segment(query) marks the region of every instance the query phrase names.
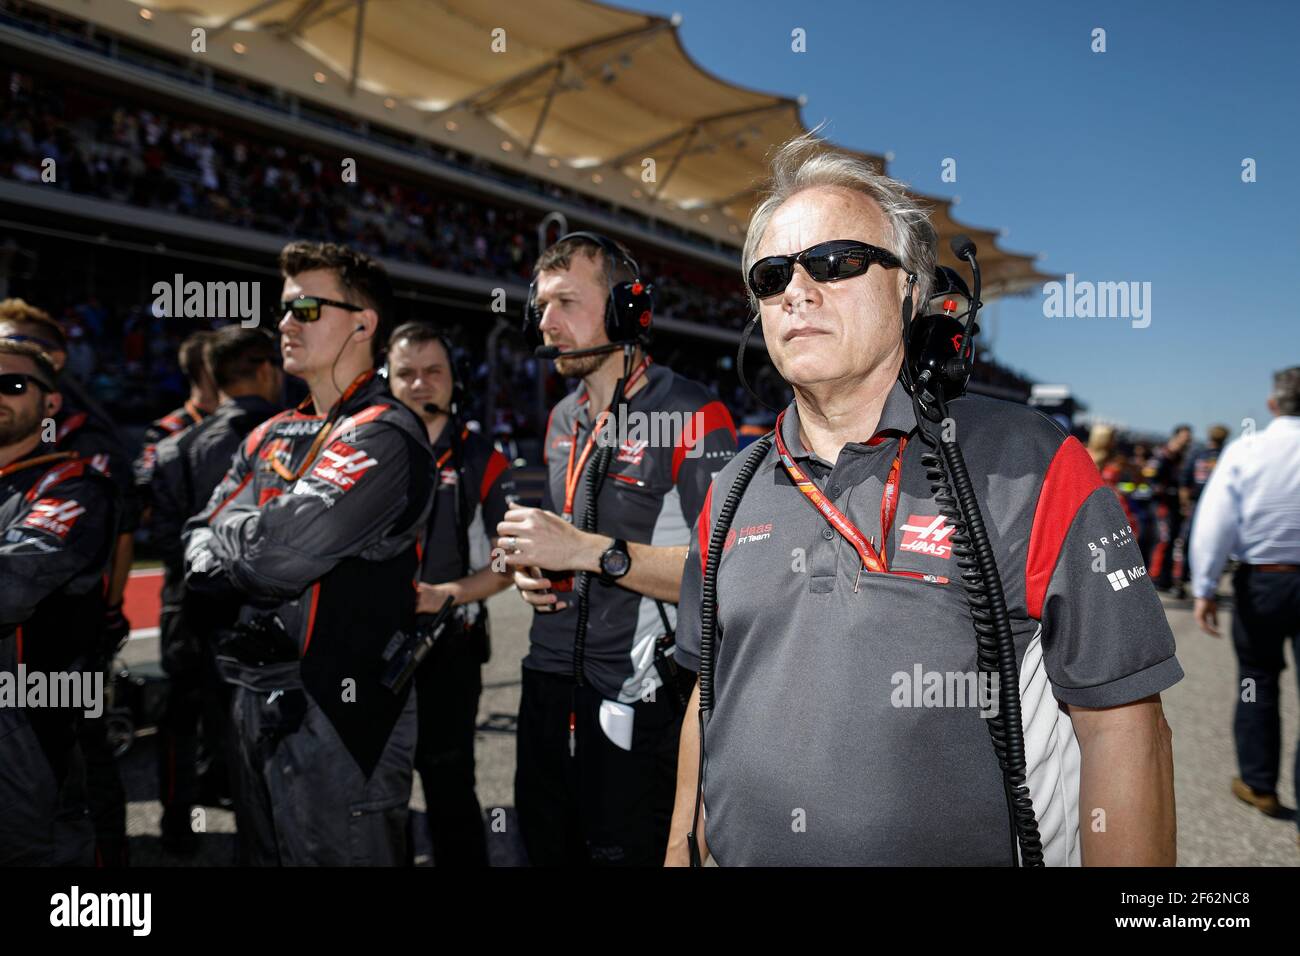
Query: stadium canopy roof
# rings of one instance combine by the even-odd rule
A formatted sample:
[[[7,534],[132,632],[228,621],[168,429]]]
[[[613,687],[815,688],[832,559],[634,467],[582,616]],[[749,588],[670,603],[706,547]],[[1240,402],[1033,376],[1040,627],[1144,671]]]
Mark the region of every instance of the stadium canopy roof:
[[[680,21],[607,6],[586,0],[130,0],[142,11],[168,11],[207,29],[209,43],[260,34],[290,42],[334,75],[332,107],[354,110],[382,100],[450,121],[429,126],[436,139],[468,113],[509,136],[512,166],[524,161],[532,173],[573,187],[573,170],[585,170],[581,188],[608,201],[611,191],[593,187],[606,180],[623,178],[618,202],[636,207],[623,196],[676,213],[669,217],[735,246],[743,234],[770,148],[805,131],[799,99],[758,92],[720,79],[698,65],[683,48],[677,28]],[[977,241],[988,294],[1019,292],[1051,277],[1037,273],[1032,257],[997,249],[997,232],[955,224],[948,201],[924,196],[934,207],[944,263],[954,264],[945,240],[962,231]],[[250,76],[276,82],[264,60],[249,56],[238,65]],[[95,19],[94,6],[56,1],[52,4]],[[645,181],[646,160],[654,160],[654,182]],[[886,169],[885,156],[862,154]],[[507,158],[488,150],[494,162]]]

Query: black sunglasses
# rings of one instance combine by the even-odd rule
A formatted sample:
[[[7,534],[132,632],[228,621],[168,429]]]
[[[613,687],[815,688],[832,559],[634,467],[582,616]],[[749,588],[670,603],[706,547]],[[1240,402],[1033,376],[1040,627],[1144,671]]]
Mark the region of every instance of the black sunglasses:
[[[777,295],[786,289],[793,277],[795,265],[802,265],[811,277],[818,282],[831,282],[854,277],[865,273],[872,263],[879,263],[888,268],[902,267],[901,261],[892,253],[861,241],[840,239],[823,242],[796,254],[764,257],[753,264],[748,272],[748,284],[755,297],[762,299]]]
[[[319,320],[322,306],[333,306],[351,312],[357,312],[364,311],[364,307],[349,303],[315,296],[301,295],[293,299],[283,300],[280,304],[279,316],[283,317],[286,312],[292,312],[294,319],[300,322],[309,323]]]
[[[39,388],[46,392],[55,392],[53,386],[36,376],[24,373],[5,373],[0,375],[0,395],[9,396],[19,396],[27,393],[32,386]]]

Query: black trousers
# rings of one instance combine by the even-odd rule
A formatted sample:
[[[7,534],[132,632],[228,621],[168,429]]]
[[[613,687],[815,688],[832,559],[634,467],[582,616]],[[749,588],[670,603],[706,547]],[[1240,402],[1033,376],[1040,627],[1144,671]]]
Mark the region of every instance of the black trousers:
[[[412,821],[427,820],[435,866],[474,867],[487,866],[487,847],[481,809],[476,796],[475,759],[474,745],[480,695],[484,635],[464,632],[459,627],[438,641],[415,675],[419,731],[414,768],[419,772],[427,809],[423,818],[413,813]]]
[[[170,684],[167,705],[158,725],[158,770],[159,794],[163,809],[161,824],[164,834],[175,834],[191,830],[191,809],[197,804],[230,793],[229,772],[229,717],[231,705],[231,688],[220,679],[211,645],[183,625],[184,612],[164,611],[161,617],[162,659]]]
[[[1232,634],[1239,665],[1240,682],[1253,681],[1253,701],[1247,685],[1240,683],[1234,723],[1234,733],[1241,779],[1253,789],[1265,793],[1276,793],[1280,765],[1281,727],[1279,708],[1280,675],[1285,668],[1284,645],[1288,638],[1295,642],[1300,638],[1300,572],[1261,572],[1242,565],[1234,575],[1234,608]],[[1295,757],[1295,778],[1300,786],[1300,749],[1298,745]],[[1300,652],[1300,648],[1293,643],[1293,652]]]
[[[677,755],[682,709],[674,694],[662,688],[654,701],[635,702],[632,749],[626,752],[607,739],[597,720],[602,696],[589,686],[578,687],[570,677],[524,669],[517,732],[516,804],[524,845],[534,866],[575,866],[596,865],[661,866],[664,859],[675,792]],[[576,749],[570,757],[569,714],[576,707]]]
[[[124,867],[129,865],[129,846],[126,827],[127,809],[126,793],[108,736],[106,714],[93,718],[82,716],[77,721],[77,736],[84,764],[86,794],[95,834],[95,866],[100,867]],[[111,682],[112,676],[106,662],[95,662],[104,673],[105,687]]]

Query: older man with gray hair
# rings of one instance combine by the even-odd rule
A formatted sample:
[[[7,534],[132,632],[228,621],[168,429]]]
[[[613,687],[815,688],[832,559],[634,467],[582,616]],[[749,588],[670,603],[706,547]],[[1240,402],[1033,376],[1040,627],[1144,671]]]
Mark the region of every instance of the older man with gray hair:
[[[1279,707],[1280,673],[1285,669],[1284,644],[1300,635],[1300,366],[1276,372],[1268,407],[1274,418],[1265,429],[1244,436],[1224,449],[1200,499],[1193,520],[1191,552],[1195,618],[1206,633],[1219,638],[1216,594],[1219,577],[1230,554],[1239,561],[1233,577],[1234,608],[1232,634],[1241,681],[1233,724],[1240,776],[1232,779],[1231,792],[1239,799],[1271,817],[1287,817],[1276,796],[1281,747],[1281,729]],[[1300,746],[1295,757],[1296,780],[1300,780]]]
[[[912,321],[904,303],[925,307],[936,262],[935,235],[926,210],[867,162],[805,135],[776,153],[765,194],[751,221],[742,259],[746,279],[772,362],[795,391],[734,510],[713,581],[704,581],[712,531],[744,460],[740,455],[717,476],[697,524],[683,582],[677,652],[690,668],[700,665],[702,604],[717,601],[712,704],[701,722],[698,688],[684,720],[668,864],[688,862],[688,835],[720,865],[1000,865],[1022,863],[1005,785],[985,721],[999,713],[998,687],[978,687],[977,642],[964,581],[967,541],[948,519],[902,374],[906,358],[899,320]],[[1027,787],[1043,861],[1049,865],[1174,864],[1175,836],[1171,737],[1159,694],[1182,677],[1172,635],[1123,512],[1081,444],[1034,409],[973,395],[950,401],[946,425],[961,445],[1005,594],[1019,685],[1004,689],[1021,703]]]

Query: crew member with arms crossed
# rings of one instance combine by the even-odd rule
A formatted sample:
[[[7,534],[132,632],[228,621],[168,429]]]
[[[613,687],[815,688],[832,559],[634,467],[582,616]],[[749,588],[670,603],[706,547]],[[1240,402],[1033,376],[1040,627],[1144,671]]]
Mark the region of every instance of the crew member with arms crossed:
[[[57,414],[61,403],[57,372],[47,356],[33,345],[0,340],[0,674],[13,689],[26,671],[44,673],[46,686],[53,689],[59,674],[74,674],[77,681],[90,666],[104,627],[104,574],[115,547],[119,496],[111,480],[72,451],[52,451],[42,441],[43,421]],[[0,865],[92,865],[96,834],[89,816],[83,755],[76,727],[97,704],[83,699],[81,709],[65,706],[21,707],[0,697]]]
[[[232,725],[237,822],[244,860],[258,865],[398,865],[403,862],[416,733],[416,706],[407,683],[399,694],[384,685],[389,645],[414,634],[419,541],[430,500],[431,461],[427,435],[419,419],[391,395],[374,370],[385,340],[392,300],[387,274],[375,260],[336,244],[294,242],[282,251],[281,348],[285,372],[304,380],[311,393],[298,408],[274,417],[251,431],[203,512],[185,528],[186,584],[193,590],[233,590],[244,597],[238,624],[217,648],[222,677],[234,686]]]

